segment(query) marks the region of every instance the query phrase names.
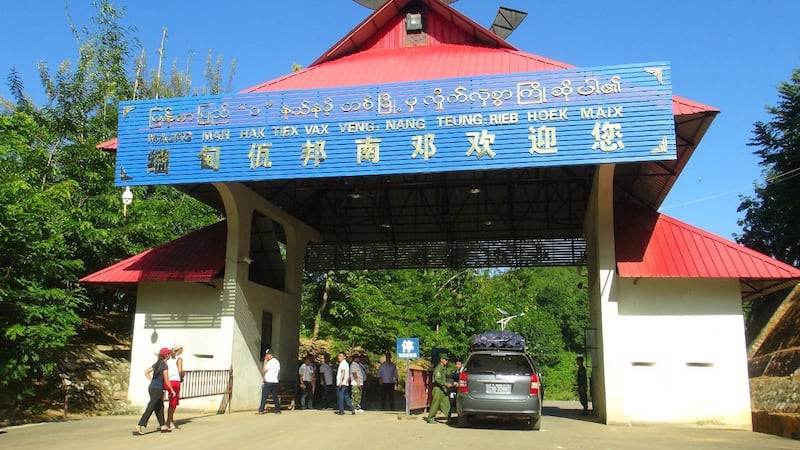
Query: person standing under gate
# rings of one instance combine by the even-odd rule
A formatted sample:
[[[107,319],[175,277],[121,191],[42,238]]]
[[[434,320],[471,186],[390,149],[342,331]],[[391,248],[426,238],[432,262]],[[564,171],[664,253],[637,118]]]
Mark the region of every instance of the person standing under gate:
[[[447,382],[447,372],[448,356],[445,354],[440,354],[440,363],[434,370],[432,380],[432,398],[427,421],[430,424],[436,424],[435,416],[440,409],[447,419],[450,413],[450,403],[447,393],[452,384]]]
[[[344,407],[346,403],[349,411],[350,410],[352,414],[356,414],[351,401],[350,394],[350,368],[345,353],[340,352],[337,357],[339,363],[337,368],[336,385],[337,390],[338,410],[335,414],[344,415]]]
[[[271,350],[267,349],[264,356],[262,390],[261,402],[258,410],[258,414],[264,414],[267,400],[269,395],[271,394],[274,402],[275,414],[281,414],[279,394],[279,381],[280,363],[273,355]]]
[[[353,408],[356,413],[363,413],[362,404],[363,391],[366,380],[366,370],[364,366],[361,362],[361,358],[359,354],[354,354],[352,364],[350,365],[351,387],[351,393]]]
[[[456,370],[451,373],[452,383],[451,387],[448,392],[450,405],[450,412],[452,413],[456,408],[456,400],[459,382],[461,373],[465,370],[462,359],[457,357],[455,363]],[[450,419],[450,415],[448,415],[448,422]]]
[[[576,381],[580,402],[583,408],[581,415],[588,415],[588,393],[587,372],[584,363],[584,359],[581,355],[576,358],[577,370]]]
[[[389,409],[394,411],[394,392],[398,377],[396,365],[391,361],[391,353],[386,352],[385,357],[385,361],[379,366],[378,375],[378,380],[380,384],[381,400],[381,406],[385,411],[388,398]]]
[[[322,393],[321,400],[322,408],[326,409],[330,407],[330,401],[335,389],[335,380],[333,375],[333,371],[330,365],[330,358],[328,354],[323,355],[323,363],[319,366],[320,379],[322,386]]]
[[[298,370],[298,374],[299,384],[301,391],[300,405],[301,409],[309,410],[313,408],[313,401],[316,382],[316,377],[315,368],[312,362],[311,356],[306,356],[303,363]]]
[[[167,421],[170,429],[178,428],[174,422],[174,414],[179,402],[181,385],[184,375],[182,354],[183,350],[182,343],[172,347],[172,353],[170,358],[166,361],[168,368],[169,383],[174,391],[174,395],[169,395],[169,401]]]

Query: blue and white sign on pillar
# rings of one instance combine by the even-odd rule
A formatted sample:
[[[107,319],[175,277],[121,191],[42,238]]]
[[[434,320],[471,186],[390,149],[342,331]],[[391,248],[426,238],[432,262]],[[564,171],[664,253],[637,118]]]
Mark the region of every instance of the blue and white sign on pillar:
[[[419,353],[419,338],[396,338],[396,351],[398,359],[417,359],[420,357]]]

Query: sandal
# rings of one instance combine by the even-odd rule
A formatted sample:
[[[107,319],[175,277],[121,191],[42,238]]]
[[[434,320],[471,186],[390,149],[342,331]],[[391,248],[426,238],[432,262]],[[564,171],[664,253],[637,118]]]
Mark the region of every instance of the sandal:
[[[173,431],[167,427],[167,428],[162,427],[159,431],[162,433],[168,433]]]
[[[136,429],[132,431],[132,433],[133,436],[140,436],[146,434],[139,428]]]

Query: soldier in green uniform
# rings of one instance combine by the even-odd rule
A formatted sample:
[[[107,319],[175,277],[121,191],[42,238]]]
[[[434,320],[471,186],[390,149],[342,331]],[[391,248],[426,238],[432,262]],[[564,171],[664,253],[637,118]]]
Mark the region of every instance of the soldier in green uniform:
[[[435,419],[437,411],[441,410],[445,417],[449,417],[450,408],[450,404],[448,396],[448,389],[453,385],[447,382],[448,370],[447,372],[448,356],[445,354],[440,354],[440,364],[436,366],[433,373],[432,382],[433,387],[432,398],[428,416],[427,422],[431,424],[436,423]]]

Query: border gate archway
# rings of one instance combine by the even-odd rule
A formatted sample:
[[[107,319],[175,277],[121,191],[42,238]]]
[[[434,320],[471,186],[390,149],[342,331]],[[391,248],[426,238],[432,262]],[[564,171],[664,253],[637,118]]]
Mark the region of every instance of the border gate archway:
[[[660,270],[667,258],[651,255],[662,229],[669,227],[671,249],[702,241],[725,246],[719,239],[655,213],[719,111],[672,94],[669,64],[653,63],[580,69],[519,50],[439,0],[390,0],[307,68],[231,96],[151,100],[121,105],[119,141],[106,143],[104,148],[118,148],[116,182],[118,186],[170,184],[226,214],[223,256],[209,273],[191,278],[212,287],[204,291],[169,282],[189,280],[182,271],[141,270],[133,350],[149,348],[147,325],[169,298],[194,299],[190,308],[206,307],[220,325],[195,334],[216,349],[215,359],[236,367],[233,409],[251,408],[259,396],[262,317],[272,314],[272,348],[288,360],[296,358],[302,271],[374,268],[588,266],[592,327],[596,332],[595,402],[605,422],[691,422],[712,420],[747,428],[751,425],[740,301],[800,278],[797,269],[769,263],[764,257],[727,247],[722,252],[755,259],[776,271],[738,267],[721,274],[709,274],[691,255],[713,258],[708,251],[690,249],[685,259]],[[652,381],[695,376],[699,366],[719,390],[685,392],[686,401],[651,402],[661,409],[650,408],[639,390]],[[249,281],[254,241],[271,261],[271,287]],[[133,266],[147,268],[146,256],[141,255],[85,278],[84,282],[120,283],[119,273]],[[674,328],[684,328],[687,341],[671,346],[667,333]],[[422,29],[406,29],[406,13],[421,13]],[[139,359],[135,355],[131,371],[138,373]]]

